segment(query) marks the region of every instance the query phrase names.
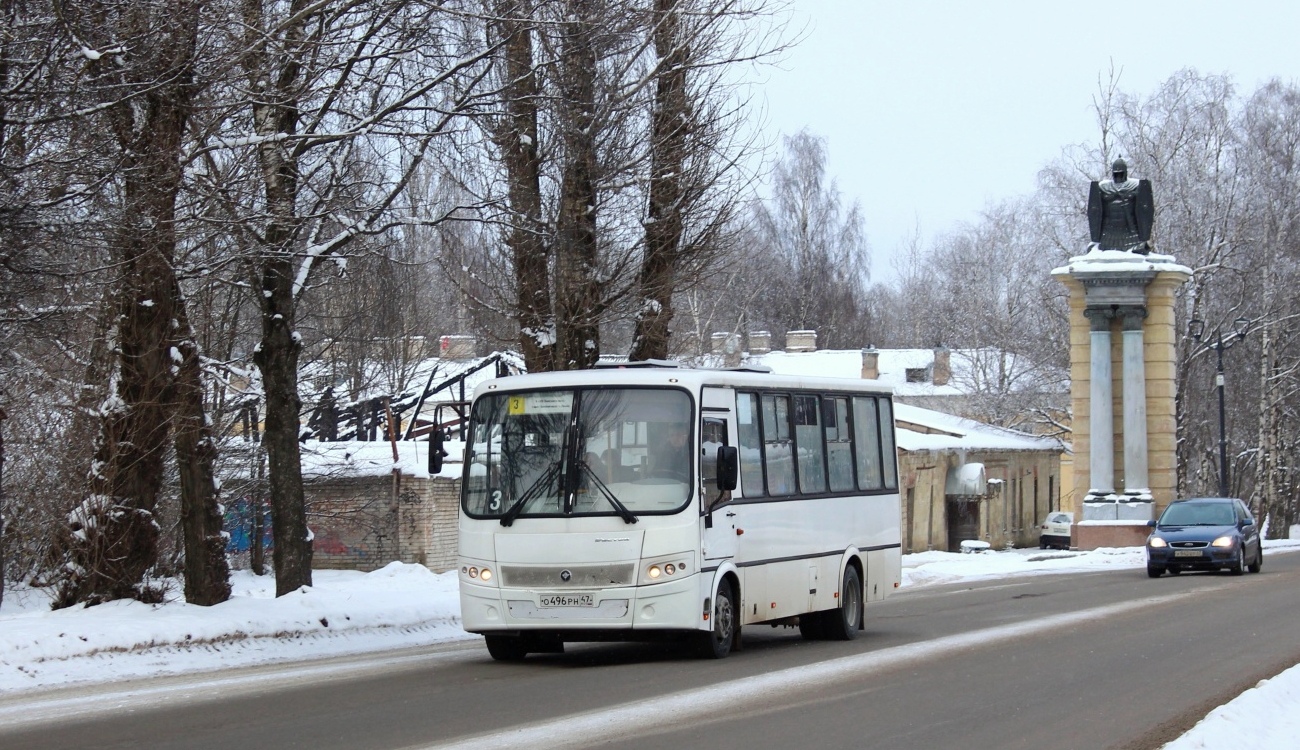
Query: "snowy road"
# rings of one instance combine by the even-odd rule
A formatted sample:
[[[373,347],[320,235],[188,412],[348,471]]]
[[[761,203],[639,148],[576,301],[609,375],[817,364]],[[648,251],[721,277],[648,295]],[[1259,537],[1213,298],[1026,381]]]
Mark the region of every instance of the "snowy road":
[[[805,643],[792,630],[747,629],[746,650],[722,662],[703,662],[657,647],[630,645],[573,645],[565,655],[535,657],[520,665],[491,663],[477,642],[368,661],[357,657],[285,671],[263,667],[247,678],[182,680],[160,687],[89,688],[27,704],[27,719],[9,723],[0,700],[0,745],[6,747],[119,747],[147,740],[152,747],[301,746],[319,748],[423,748],[459,742],[466,747],[563,747],[601,744],[643,748],[800,746],[813,737],[820,746],[1037,748],[1062,745],[1077,747],[1157,747],[1242,690],[1300,661],[1293,620],[1300,607],[1300,555],[1278,555],[1258,577],[1188,575],[1151,581],[1138,569],[943,585],[907,591],[868,611],[868,631],[854,643]]]

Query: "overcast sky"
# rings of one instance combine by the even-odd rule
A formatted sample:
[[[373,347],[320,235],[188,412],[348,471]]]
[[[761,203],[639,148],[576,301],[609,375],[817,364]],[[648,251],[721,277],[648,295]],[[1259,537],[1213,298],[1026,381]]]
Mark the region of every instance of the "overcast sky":
[[[925,239],[973,219],[987,203],[1033,191],[1038,170],[1070,144],[1096,141],[1093,99],[1112,65],[1121,72],[1120,89],[1145,95],[1179,69],[1190,67],[1204,73],[1229,73],[1246,95],[1269,78],[1300,79],[1300,2],[1289,0],[1236,0],[1232,2],[1141,0],[1066,4],[1049,0],[794,0],[792,29],[805,31],[779,68],[762,71],[769,138],[806,128],[828,141],[830,170],[847,201],[861,201],[874,256],[873,274],[878,280],[892,275],[889,256],[917,227]]]

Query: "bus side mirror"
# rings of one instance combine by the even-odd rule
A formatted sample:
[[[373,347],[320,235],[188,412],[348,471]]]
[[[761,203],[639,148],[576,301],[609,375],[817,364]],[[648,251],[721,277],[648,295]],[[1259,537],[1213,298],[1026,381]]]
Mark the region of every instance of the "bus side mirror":
[[[738,476],[738,448],[724,445],[717,449],[716,471],[717,475],[717,488],[721,491],[730,491],[736,489]]]
[[[441,427],[437,427],[430,433],[428,459],[428,470],[431,476],[440,472],[443,466],[443,459],[446,454],[444,447],[444,436]]]

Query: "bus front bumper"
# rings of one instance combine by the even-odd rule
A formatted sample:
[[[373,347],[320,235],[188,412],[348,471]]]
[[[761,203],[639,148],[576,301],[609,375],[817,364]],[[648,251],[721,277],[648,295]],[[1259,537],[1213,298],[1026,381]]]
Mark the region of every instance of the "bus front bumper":
[[[703,598],[700,575],[692,575],[681,580],[635,587],[549,592],[504,588],[461,582],[460,595],[463,629],[472,633],[537,631],[664,630],[695,630],[708,628],[703,616]],[[555,595],[584,599],[580,606],[549,606],[554,601],[543,601]]]

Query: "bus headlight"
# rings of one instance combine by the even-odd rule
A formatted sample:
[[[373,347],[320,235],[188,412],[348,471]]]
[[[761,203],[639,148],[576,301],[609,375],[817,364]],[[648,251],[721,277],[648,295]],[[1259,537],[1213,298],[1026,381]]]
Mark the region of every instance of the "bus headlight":
[[[694,564],[693,552],[684,552],[679,554],[663,556],[643,560],[639,584],[643,585],[681,579],[693,572]]]
[[[462,560],[459,568],[460,580],[470,583],[495,586],[495,571],[488,565],[475,561]]]

